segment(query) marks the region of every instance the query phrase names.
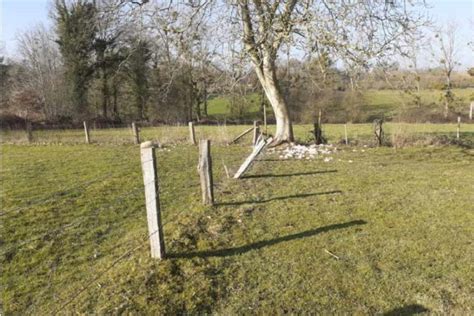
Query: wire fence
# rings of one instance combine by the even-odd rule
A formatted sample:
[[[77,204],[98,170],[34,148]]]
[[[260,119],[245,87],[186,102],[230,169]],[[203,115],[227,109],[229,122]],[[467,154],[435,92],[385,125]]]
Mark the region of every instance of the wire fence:
[[[120,234],[121,226],[128,225],[132,222],[142,230],[146,225],[146,220],[144,188],[148,183],[143,183],[137,146],[126,154],[133,153],[134,158],[121,162],[114,161],[115,155],[110,155],[105,159],[112,159],[105,164],[91,162],[78,170],[75,166],[84,164],[88,156],[101,156],[101,152],[87,149],[69,155],[57,165],[49,159],[30,159],[16,152],[3,154],[8,161],[7,165],[20,166],[19,170],[26,171],[23,181],[37,180],[39,175],[28,175],[27,171],[40,165],[45,169],[39,176],[50,174],[54,175],[56,171],[62,175],[50,184],[53,188],[46,193],[30,194],[17,194],[8,198],[9,207],[3,208],[0,214],[3,226],[10,232],[18,225],[30,225],[38,219],[41,220],[30,229],[15,232],[2,242],[0,253],[6,265],[17,256],[32,256],[32,260],[15,273],[15,267],[10,267],[5,277],[7,290],[15,287],[18,281],[33,278],[41,279],[44,286],[40,292],[48,293],[56,287],[53,277],[47,278],[55,269],[50,270],[42,254],[46,250],[52,252],[57,259],[65,264],[85,262],[90,253],[79,252],[75,249],[68,249],[67,240],[74,240],[75,244],[89,243],[89,248],[97,244],[100,253],[109,258],[118,255],[115,259],[108,259],[106,265],[100,269],[94,268],[94,273],[78,286],[76,291],[55,294],[55,308],[47,312],[55,314],[75,301],[122,261],[148,245],[148,240],[155,232],[142,233],[118,247],[115,243],[113,237]],[[165,205],[163,215],[163,227],[178,223],[183,214],[189,213],[192,207],[181,207],[191,202],[200,204],[199,177],[195,167],[198,163],[198,146],[186,146],[178,148],[164,148],[158,150],[158,175],[160,190],[162,190],[161,203]],[[245,140],[245,145],[223,147],[218,144],[213,144],[212,153],[215,187],[219,190],[253,148]],[[173,162],[172,169],[162,173],[163,165],[161,160],[170,150],[184,151],[179,160]],[[100,239],[83,237],[101,225],[107,225],[110,234]],[[97,205],[98,200],[88,201],[88,194],[98,191],[110,196],[99,199],[101,205]],[[177,174],[184,166],[195,175],[174,181]],[[43,312],[43,300],[34,301],[27,309]],[[174,188],[182,190],[184,194],[169,195],[171,182]],[[24,193],[33,192],[42,187],[30,186]],[[72,181],[78,174],[87,180]],[[128,183],[120,183],[123,178],[133,179]],[[101,172],[103,165],[107,165],[107,172]],[[117,214],[107,220],[108,214]],[[57,210],[65,213],[58,216]],[[98,199],[95,194],[91,199]],[[179,207],[168,207],[175,204]]]
[[[38,130],[32,132],[33,137],[30,141],[26,131],[18,130],[6,130],[0,131],[0,142],[6,144],[20,144],[24,143],[41,144],[58,144],[79,145],[87,143],[83,129],[64,129],[62,130]],[[457,138],[458,121],[454,121],[450,123],[412,123],[403,123],[389,122],[384,124],[387,140],[403,137],[408,138],[423,138],[443,135],[447,137]],[[330,143],[342,143],[345,139],[346,134],[351,144],[370,143],[374,141],[373,124],[351,124],[323,124],[323,133]],[[149,140],[159,142],[164,145],[189,144],[189,130],[187,126],[173,126],[145,127],[139,128],[140,139],[144,141]],[[249,125],[219,125],[211,126],[196,124],[195,129],[196,139],[211,139],[213,143],[223,145],[228,143],[236,136],[244,130],[252,126]],[[89,134],[92,145],[103,144],[113,144],[117,145],[132,144],[136,141],[131,127],[119,128],[90,129]],[[312,125],[294,125],[294,134],[298,142],[307,142],[313,140]],[[460,122],[461,137],[474,133],[474,123],[471,120]],[[268,125],[268,131],[273,134],[275,125]]]
[[[137,146],[126,154],[133,154],[136,160],[117,161],[124,149],[120,147],[116,148],[119,154],[108,156],[107,167],[110,171],[96,174],[104,165],[98,164],[96,169],[93,162],[80,169],[74,168],[74,162],[83,161],[94,151],[92,146],[69,155],[56,166],[59,173],[67,171],[71,174],[61,174],[62,179],[92,173],[86,180],[62,185],[46,194],[42,193],[34,195],[18,195],[8,201],[16,206],[2,209],[0,216],[3,225],[17,225],[12,223],[40,210],[43,222],[54,222],[50,228],[28,230],[26,236],[19,234],[14,235],[15,239],[9,238],[2,242],[1,255],[7,263],[18,254],[24,252],[32,253],[42,251],[41,245],[31,245],[37,241],[52,244],[68,239],[75,239],[80,244],[81,237],[103,224],[101,215],[117,214],[104,222],[110,234],[87,241],[100,246],[107,237],[120,234],[120,229],[113,229],[131,222],[139,223],[142,230],[146,225],[144,188],[149,183],[143,183]],[[198,146],[183,146],[176,148],[166,146],[159,150],[158,165],[158,179],[161,193],[160,200],[165,205],[163,215],[163,227],[172,223],[177,223],[181,217],[192,209],[192,203],[199,203],[199,180],[196,168],[198,161]],[[217,141],[211,143],[214,183],[215,188],[219,193],[225,189],[226,184],[252,150],[251,135],[244,138],[235,146],[224,146],[242,131],[242,127],[222,127],[217,127],[222,136],[217,137]],[[158,231],[138,233],[140,234],[119,247],[113,243],[115,239],[109,240],[110,246],[99,250],[107,256],[114,256],[120,250],[116,257],[87,278],[73,291],[58,294],[53,308],[48,313],[56,314],[73,303],[90,290],[97,281],[103,278],[123,261],[147,246],[149,238]],[[34,168],[41,164],[43,169],[48,167],[51,159],[42,159],[30,161],[23,155],[11,154],[7,152],[2,154],[2,158],[7,159],[12,166]],[[110,194],[112,198],[106,197],[100,206],[96,205],[97,201],[91,201],[92,206],[87,203],[73,204],[79,200],[86,198],[91,188],[97,189],[104,195]],[[61,217],[59,223],[53,221],[58,215],[51,211],[54,207],[64,207],[63,203],[69,203],[68,215],[77,216],[71,221]],[[173,168],[164,168],[160,159],[170,151],[183,150],[181,154],[175,155],[171,163]],[[34,267],[26,272],[31,276],[39,270],[44,269],[45,262],[31,261]],[[216,138],[215,131],[204,129],[198,133],[198,138],[210,136]],[[113,187],[124,187],[120,190],[115,191],[105,187],[106,182],[114,182]],[[181,126],[183,141],[189,142],[186,128]],[[183,173],[183,168],[188,168],[187,176],[183,179],[177,178],[179,173]],[[67,246],[60,246],[58,256],[67,253]],[[16,283],[6,276],[7,289]],[[306,127],[300,127],[298,132],[302,135],[309,132]],[[41,305],[41,301],[37,301],[28,308],[36,309]],[[32,180],[38,177],[26,174],[24,180]],[[338,126],[333,132],[336,140],[340,131]],[[179,194],[168,194],[172,190],[179,190]],[[83,260],[79,256],[65,260]],[[131,179],[129,183],[120,183],[126,178]],[[17,280],[26,276],[16,275]],[[35,221],[35,217],[24,222]],[[31,186],[30,191],[38,187]],[[144,138],[153,139],[152,135]],[[168,209],[173,204],[178,205]],[[46,285],[44,291],[49,291]],[[132,135],[129,142],[133,142]],[[50,172],[56,170],[51,167]],[[153,200],[147,203],[157,202]]]

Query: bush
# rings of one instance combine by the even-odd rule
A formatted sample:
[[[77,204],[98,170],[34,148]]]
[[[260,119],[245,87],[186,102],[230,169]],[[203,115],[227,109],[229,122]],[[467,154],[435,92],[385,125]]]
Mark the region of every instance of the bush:
[[[15,114],[9,113],[0,113],[0,125],[2,129],[17,129],[22,128],[22,129],[26,127],[26,124],[25,119]]]

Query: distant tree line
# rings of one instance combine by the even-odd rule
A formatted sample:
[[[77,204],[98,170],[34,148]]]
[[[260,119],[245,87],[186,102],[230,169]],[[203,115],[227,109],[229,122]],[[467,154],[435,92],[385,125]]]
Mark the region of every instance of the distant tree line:
[[[51,28],[40,25],[21,34],[18,39],[19,58],[12,60],[0,59],[2,97],[0,103],[2,122],[19,118],[50,124],[71,124],[90,119],[105,124],[123,124],[133,121],[152,123],[182,123],[192,120],[203,122],[215,119],[208,114],[208,101],[217,96],[225,97],[229,102],[229,120],[241,121],[253,102],[258,102],[262,113],[266,99],[258,80],[249,63],[230,46],[222,44],[215,36],[210,16],[199,19],[168,10],[166,14],[145,8],[144,2],[123,1],[55,0],[51,14],[53,24]],[[447,89],[446,111],[456,112],[456,99],[450,89],[457,87],[473,87],[474,70],[464,74],[454,72],[451,65],[448,81],[445,80],[446,58],[435,69],[421,70],[414,66],[403,68],[394,62],[366,67],[348,63],[341,65],[329,50],[319,49],[302,58],[278,57],[279,86],[288,104],[293,122],[312,122],[321,109],[327,122],[359,122],[373,119],[363,114],[365,91],[371,89],[387,89],[401,91],[408,96],[408,107],[422,107],[419,91],[423,89]]]

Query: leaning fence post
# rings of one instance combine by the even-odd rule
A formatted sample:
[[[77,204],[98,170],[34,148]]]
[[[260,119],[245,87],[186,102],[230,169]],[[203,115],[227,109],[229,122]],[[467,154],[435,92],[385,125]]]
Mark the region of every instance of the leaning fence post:
[[[141,157],[141,161],[145,191],[145,197],[147,217],[149,235],[151,251],[151,257],[162,259],[165,257],[165,249],[162,225],[160,209],[158,182],[156,170],[156,159],[155,148],[151,142],[145,142],[140,145]]]
[[[33,124],[29,121],[26,121],[26,127],[27,139],[29,143],[33,142],[32,125]]]
[[[84,125],[85,139],[87,144],[90,144],[90,142],[89,129],[86,121],[84,121],[83,124]]]
[[[189,128],[190,138],[190,142],[194,145],[196,145],[195,131],[193,122],[189,122]]]
[[[257,143],[258,138],[259,134],[259,127],[256,120],[255,122],[254,120],[253,125],[253,137],[252,144],[254,147]]]
[[[239,179],[243,174],[250,166],[253,161],[267,145],[271,143],[273,139],[271,137],[266,140],[262,137],[261,137],[259,142],[254,148],[252,152],[246,159],[235,174],[233,178],[235,179]]]
[[[345,140],[345,144],[348,145],[348,141],[347,130],[347,124],[344,124],[344,128]]]
[[[134,142],[135,144],[139,144],[140,143],[140,139],[139,132],[138,128],[135,122],[132,122],[132,129],[134,138]]]
[[[210,150],[210,140],[200,140],[199,149],[199,162],[198,169],[200,176],[200,181],[201,185],[202,195],[203,204],[208,205],[213,205],[214,201],[213,188],[212,165],[212,162]]]
[[[458,125],[457,123],[457,132],[456,137],[459,141],[460,136],[460,132],[461,118],[462,117],[458,116],[457,121]]]
[[[268,132],[267,129],[267,115],[265,102],[263,107],[264,121],[264,126],[265,134],[266,136]]]

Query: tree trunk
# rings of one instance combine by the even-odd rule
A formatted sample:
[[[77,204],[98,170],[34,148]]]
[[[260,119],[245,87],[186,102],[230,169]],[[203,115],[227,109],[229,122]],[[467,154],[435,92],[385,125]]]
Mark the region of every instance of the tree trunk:
[[[449,106],[451,99],[451,86],[450,73],[449,71],[446,75],[446,90],[445,101],[444,118],[447,119],[448,117],[449,110]]]
[[[203,110],[203,114],[206,118],[208,116],[207,107],[208,107],[208,103],[207,98],[208,98],[207,89],[207,84],[204,80],[203,98],[204,105]]]
[[[447,98],[445,100],[444,116],[445,120],[446,119],[448,118],[449,108],[449,102]]]
[[[144,96],[140,96],[138,99],[139,105],[139,117],[140,121],[142,121],[146,120],[146,100]]]
[[[200,101],[198,98],[196,101],[196,118],[199,123],[201,120],[201,110]]]
[[[276,146],[284,142],[294,142],[293,130],[287,104],[278,86],[278,82],[276,74],[276,61],[279,49],[285,37],[287,38],[292,29],[291,16],[297,2],[296,0],[292,0],[287,2],[277,2],[275,7],[272,3],[271,7],[276,11],[271,11],[270,6],[262,5],[260,1],[255,1],[256,12],[251,12],[249,1],[238,1],[243,29],[243,43],[246,50],[250,57],[259,80],[271,105],[274,112],[277,126],[274,139],[270,146]],[[274,20],[268,16],[274,16],[274,12],[279,11],[280,3],[285,3],[279,18],[282,25],[282,29],[277,31],[273,29],[272,23],[267,23],[267,19]],[[257,14],[255,25],[252,17],[253,13]],[[254,31],[256,27],[259,31]]]
[[[102,114],[104,118],[107,118],[107,111],[109,95],[108,86],[108,80],[107,71],[104,67],[104,69],[102,69]]]
[[[271,146],[276,146],[285,142],[293,142],[294,138],[292,125],[289,114],[287,104],[279,88],[277,82],[275,67],[268,66],[263,69],[257,69],[257,75],[268,99],[272,107],[276,121],[276,132]]]
[[[115,82],[112,89],[113,89],[112,95],[113,95],[112,103],[113,101],[113,115],[115,119],[119,118],[118,106],[117,102],[118,96],[118,88],[116,83]]]

